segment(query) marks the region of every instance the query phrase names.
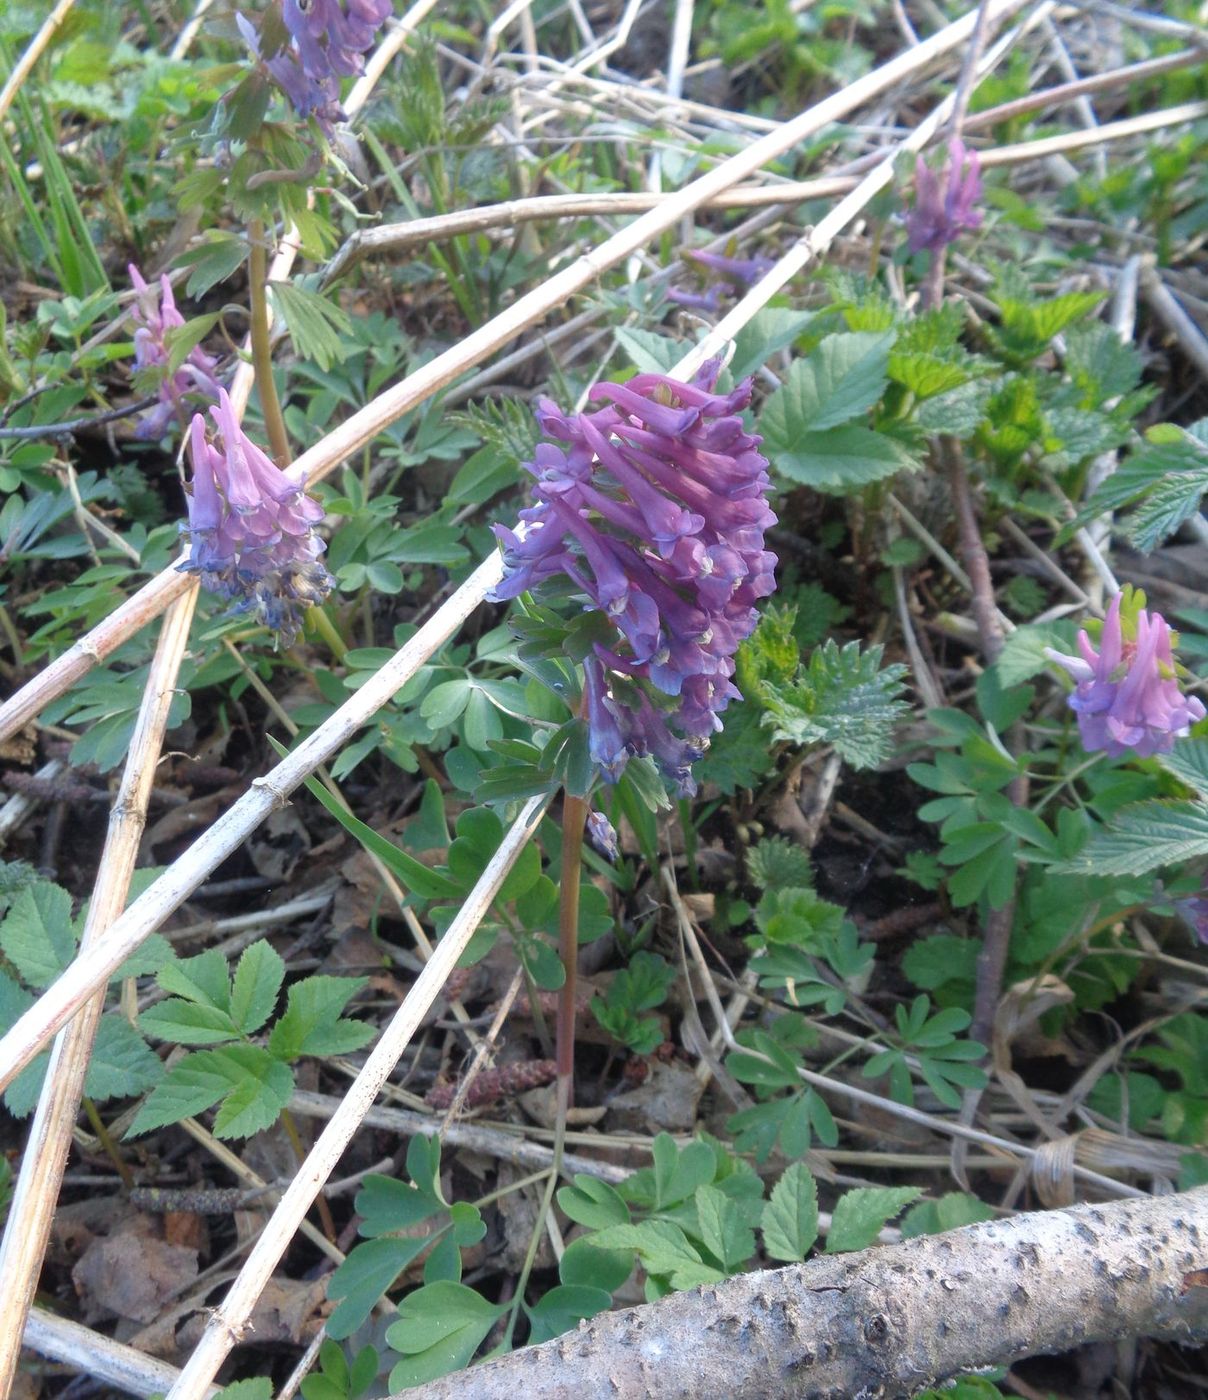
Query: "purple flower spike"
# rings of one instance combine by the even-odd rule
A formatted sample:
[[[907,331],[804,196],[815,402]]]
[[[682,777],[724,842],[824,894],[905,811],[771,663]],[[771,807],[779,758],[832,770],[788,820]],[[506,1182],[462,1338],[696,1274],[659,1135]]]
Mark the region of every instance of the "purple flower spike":
[[[208,440],[204,418],[198,413],[192,420],[189,443],[193,474],[188,504],[189,557],[178,567],[199,574],[205,588],[232,602],[234,612],[251,612],[290,645],[299,630],[305,608],[322,602],[335,583],[320,559],[326,547],[312,529],[324,514],[318,503],[305,495],[303,485],[288,478],[242,431],[226,392],[218,389],[219,405],[211,410],[221,447]]]
[[[740,694],[732,682],[735,652],[757,623],[753,602],[774,590],[775,556],[764,550],[764,532],[777,520],[767,503],[768,465],[738,414],[750,399],[750,379],[726,396],[713,392],[721,364],[710,360],[689,384],[659,374],[638,375],[625,384],[598,384],[591,391],[592,411],[569,415],[544,398],[535,405],[539,424],[558,445],[542,444],[529,465],[536,504],[522,511],[524,535],[496,526],[504,552],[505,576],[491,596],[500,602],[560,575],[570,579],[616,630],[614,643],[598,646],[583,664],[590,755],[608,782],[616,782],[630,756],[649,756],[683,797],[696,791],[691,769],[721,725],[719,714]]]
[[[339,98],[339,78],[361,74],[364,70],[364,55],[373,44],[378,30],[393,11],[392,0],[282,0],[281,16],[291,41],[264,62],[269,73],[301,116],[314,116],[325,133],[330,136],[336,123],[344,117]],[[240,30],[256,57],[261,58],[260,37],[253,25],[243,15],[236,15]]]
[[[1082,745],[1089,753],[1102,750],[1114,758],[1130,751],[1140,758],[1171,751],[1176,739],[1187,736],[1190,726],[1205,717],[1205,706],[1199,699],[1181,694],[1173,659],[1170,628],[1159,613],[1151,617],[1143,608],[1136,617],[1136,641],[1125,639],[1121,622],[1121,594],[1115,595],[1104,621],[1099,652],[1095,651],[1085,630],[1078,633],[1078,657],[1048,651],[1049,657],[1063,667],[1077,684],[1067,702],[1077,715]]]
[[[216,361],[198,346],[193,347],[178,370],[169,376],[165,371],[171,357],[166,338],[167,332],[185,326],[185,320],[176,307],[168,275],[161,276],[159,290],[147,283],[136,266],[131,263],[128,270],[136,295],[131,316],[136,326],[134,337],[136,371],[152,369],[162,371],[158,392],[160,402],[143,417],[136,431],[137,438],[154,441],[163,437],[174,419],[184,422],[187,411],[186,400],[192,395],[213,402],[220,393]]]
[[[915,186],[915,202],[906,219],[910,252],[915,253],[925,249],[936,251],[952,243],[962,232],[980,227],[983,215],[976,207],[982,192],[979,163],[976,152],[967,150],[957,137],[949,143],[949,161],[942,174],[926,165],[921,156],[916,159]]]

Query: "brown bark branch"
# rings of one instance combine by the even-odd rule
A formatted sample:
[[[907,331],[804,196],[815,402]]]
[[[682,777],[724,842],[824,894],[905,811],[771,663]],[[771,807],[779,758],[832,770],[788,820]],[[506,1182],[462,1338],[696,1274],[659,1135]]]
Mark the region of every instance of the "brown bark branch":
[[[657,1304],[604,1314],[567,1335],[412,1390],[391,1400],[436,1400],[440,1397],[506,1400],[564,1397],[764,1397],[903,1396],[964,1372],[1094,1342],[1145,1334],[1193,1344],[1208,1339],[1208,1228],[1208,1187],[1188,1193],[1025,1215],[790,1267],[738,1276],[721,1284],[669,1296]]]

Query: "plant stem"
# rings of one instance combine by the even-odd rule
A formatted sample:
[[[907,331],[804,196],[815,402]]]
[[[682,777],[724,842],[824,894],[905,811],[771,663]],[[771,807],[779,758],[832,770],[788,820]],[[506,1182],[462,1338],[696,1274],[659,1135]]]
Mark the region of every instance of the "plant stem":
[[[91,1098],[83,1096],[80,1101],[92,1128],[102,1147],[113,1163],[127,1190],[133,1189],[135,1182],[128,1164],[124,1161],[118,1148]]]
[[[343,662],[349,649],[325,608],[321,606],[313,606],[308,610],[306,620],[309,625],[326,644],[337,662]]]
[[[291,462],[291,452],[284,420],[273,377],[267,296],[267,254],[265,226],[260,219],[251,219],[248,226],[249,264],[250,339],[255,379],[272,455],[278,467],[284,469]]]
[[[556,1172],[561,1158],[567,1111],[570,1107],[574,1059],[575,1005],[580,877],[583,835],[588,808],[587,800],[567,793],[564,797],[562,823],[561,896],[559,918],[559,950],[565,975],[558,997],[555,1033],[557,1073],[557,1132],[554,1167]]]

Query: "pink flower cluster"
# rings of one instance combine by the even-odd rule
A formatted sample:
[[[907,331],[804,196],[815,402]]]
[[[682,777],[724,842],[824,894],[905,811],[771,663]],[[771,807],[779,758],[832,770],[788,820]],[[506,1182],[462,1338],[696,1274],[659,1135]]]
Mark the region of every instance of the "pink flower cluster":
[[[193,417],[189,442],[193,473],[188,508],[189,558],[179,567],[199,574],[204,587],[231,601],[236,612],[250,611],[290,644],[299,630],[305,608],[322,602],[335,583],[321,561],[325,545],[312,528],[324,516],[321,506],[305,494],[303,485],[291,480],[244,434],[226,392],[220,389],[218,406],[210,411],[219,436],[219,446],[207,439],[205,420],[199,413]]]
[[[1125,639],[1121,621],[1122,594],[1115,595],[1104,621],[1099,652],[1094,649],[1085,629],[1077,637],[1078,657],[1049,651],[1048,655],[1068,672],[1077,685],[1067,701],[1076,714],[1083,746],[1089,752],[1102,750],[1112,757],[1131,752],[1140,757],[1171,751],[1177,738],[1187,736],[1190,726],[1205,717],[1205,705],[1197,698],[1182,695],[1173,660],[1170,628],[1160,614],[1137,613],[1135,640]]]
[[[158,289],[146,282],[138,268],[131,263],[128,270],[136,295],[132,315],[136,328],[134,335],[135,361],[137,371],[152,369],[162,372],[158,392],[160,402],[143,417],[135,434],[142,440],[159,440],[175,417],[183,427],[188,410],[187,400],[192,396],[214,402],[220,393],[216,361],[198,346],[193,347],[178,370],[171,374],[166,373],[171,355],[166,333],[184,326],[186,322],[176,306],[170,280],[166,274],[161,277]]]
[[[981,227],[982,215],[975,207],[981,197],[982,189],[978,157],[957,138],[948,145],[949,160],[942,174],[927,165],[921,155],[917,158],[915,176],[915,202],[906,219],[909,247],[912,254],[926,249],[936,251],[954,242],[961,232]]]

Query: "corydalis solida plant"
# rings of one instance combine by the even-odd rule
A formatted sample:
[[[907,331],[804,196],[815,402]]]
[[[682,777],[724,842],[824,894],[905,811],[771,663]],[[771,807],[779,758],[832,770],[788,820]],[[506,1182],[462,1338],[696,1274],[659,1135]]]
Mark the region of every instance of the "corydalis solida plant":
[[[712,359],[686,384],[659,374],[638,375],[626,384],[596,384],[588,397],[606,405],[594,411],[566,414],[548,399],[538,399],[535,413],[547,437],[526,467],[535,478],[534,505],[522,511],[523,533],[497,526],[507,572],[492,596],[501,601],[562,575],[574,583],[614,629],[610,645],[598,641],[584,663],[584,700],[592,758],[608,781],[616,781],[631,756],[649,756],[684,797],[696,791],[691,768],[721,725],[720,714],[739,693],[732,681],[735,653],[757,622],[756,602],[774,591],[775,556],[764,549],[764,532],[777,520],[766,499],[770,484],[766,461],[738,415],[752,395],[749,378],[728,394],[713,393],[721,362]]]
[[[249,612],[277,632],[288,646],[297,634],[306,608],[323,602],[335,582],[320,560],[326,546],[312,528],[323,516],[322,506],[306,495],[302,484],[292,481],[244,434],[225,391],[219,390],[219,404],[210,411],[218,432],[219,446],[208,440],[203,415],[194,415],[188,440],[193,472],[188,504],[189,557],[178,567],[200,575],[203,586],[233,603],[235,612]]]
[[[1113,758],[1129,751],[1142,758],[1172,750],[1177,738],[1187,736],[1191,724],[1205,718],[1205,705],[1197,698],[1184,696],[1179,687],[1172,651],[1171,629],[1159,613],[1151,615],[1142,607],[1135,617],[1135,632],[1126,635],[1121,615],[1123,592],[1114,596],[1104,621],[1099,651],[1095,650],[1085,629],[1078,634],[1078,657],[1049,650],[1048,656],[1067,671],[1077,684],[1067,703],[1077,716],[1082,746],[1089,752],[1103,750]]]

